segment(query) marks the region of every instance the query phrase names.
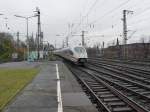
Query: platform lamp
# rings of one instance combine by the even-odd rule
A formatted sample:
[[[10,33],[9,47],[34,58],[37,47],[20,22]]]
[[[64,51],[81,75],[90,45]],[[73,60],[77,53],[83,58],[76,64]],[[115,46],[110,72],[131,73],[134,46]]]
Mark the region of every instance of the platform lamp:
[[[27,31],[26,29],[27,33],[26,31],[27,39],[27,53],[29,58],[29,51],[30,53],[29,48],[29,42],[28,29],[28,24],[29,18],[36,17],[36,15],[32,16],[26,16],[28,17],[18,15],[14,15],[15,17],[22,18],[26,20],[26,25]]]

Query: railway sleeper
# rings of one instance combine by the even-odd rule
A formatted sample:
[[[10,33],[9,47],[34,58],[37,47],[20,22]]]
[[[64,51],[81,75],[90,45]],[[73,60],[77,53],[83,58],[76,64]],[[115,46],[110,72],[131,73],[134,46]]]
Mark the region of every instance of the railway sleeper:
[[[126,105],[124,102],[120,101],[121,102],[108,102],[108,105],[113,106],[121,106]]]
[[[100,98],[101,96],[103,98],[108,97],[115,97],[115,95],[111,94],[98,94]]]
[[[90,82],[86,81],[88,84],[95,85],[99,85],[99,84],[93,81],[94,82]]]
[[[140,93],[144,95],[150,95],[150,91],[141,91]]]
[[[119,105],[121,106],[117,105],[113,105],[115,106],[108,105],[108,103],[113,102],[122,102],[120,98],[114,97],[106,97],[104,98],[99,98],[102,100],[103,104],[105,104],[107,107],[112,109],[112,112],[134,112],[131,107],[129,107],[126,105]],[[108,89],[104,88],[105,89],[101,89],[97,91],[96,89],[96,91],[99,92],[99,91],[102,92],[106,92],[107,91],[108,93]],[[104,109],[100,108],[101,107],[100,104],[97,104],[101,111],[102,110]],[[98,100],[94,100],[96,99],[92,100],[97,103],[98,103]],[[92,98],[95,96],[90,97]],[[95,88],[94,90],[95,92]],[[115,108],[112,108],[113,107]]]
[[[131,84],[133,85],[129,84],[127,85],[121,85],[123,86],[127,88],[131,88],[129,89],[133,91],[136,89],[140,89],[139,88],[139,87],[135,87],[137,84]],[[143,87],[145,89],[149,89],[147,87],[140,84],[138,84],[140,86],[140,88]],[[117,81],[112,81],[110,80],[109,81],[117,83],[115,82]],[[108,79],[107,76],[106,78]],[[122,84],[118,84],[120,85]],[[124,82],[124,81],[123,80],[123,82]],[[132,82],[131,81],[131,83],[132,83]],[[131,86],[130,87],[130,85],[131,85]]]
[[[95,89],[92,91],[97,92],[104,92],[109,91],[105,88],[103,89]]]
[[[133,85],[131,87],[127,87],[133,90],[139,89],[139,87],[137,87]]]
[[[120,99],[116,97],[111,98],[107,98],[107,97],[103,99],[105,101],[103,102],[107,102],[118,101],[122,101]]]
[[[132,108],[131,108],[127,106],[125,107],[119,107],[113,108],[112,112],[133,112]]]
[[[99,89],[97,90],[103,89],[101,90],[106,89],[105,87],[101,86],[97,86],[93,85],[95,86],[91,85],[89,86],[92,87],[94,89]]]
[[[131,107],[129,107],[123,102],[119,99],[117,98],[107,98],[107,101],[105,98],[105,102],[108,102],[105,104],[109,107],[107,108],[111,108],[109,109],[113,111],[111,112],[132,112],[132,111]]]
[[[99,94],[97,94],[99,96],[100,99],[103,99],[103,100],[107,98],[107,99],[112,99],[111,102],[109,102],[108,101],[106,102],[105,101],[103,103],[112,109],[112,108],[118,108],[118,106],[120,106],[120,109],[122,107],[125,108],[126,105],[125,105],[125,103],[123,102],[121,103],[120,99],[117,98],[117,102],[114,102],[114,99],[115,99],[115,101],[116,101],[116,97],[115,97],[116,96],[110,93],[110,91],[105,91],[105,92],[96,92],[99,93]],[[93,97],[88,98],[91,100],[92,103],[96,104],[97,103],[96,99],[93,98]],[[98,88],[101,87],[101,88],[104,88],[105,87],[99,86]],[[113,101],[112,105],[111,104],[112,101]],[[96,90],[97,90],[97,87],[96,87]],[[120,102],[118,102],[119,100]],[[132,110],[131,108],[130,110]],[[106,94],[106,93],[108,93]],[[101,93],[101,94],[100,94]],[[118,103],[117,102],[118,102]],[[109,104],[109,105],[108,105]],[[115,110],[115,109],[114,109]],[[117,110],[117,109],[116,109]],[[123,109],[124,110],[124,109]],[[115,112],[115,111],[114,111]],[[120,112],[121,112],[121,111]],[[124,112],[124,111],[123,111]],[[127,112],[127,111],[126,111]]]
[[[98,92],[95,94],[111,94],[110,91],[105,91],[103,92]]]
[[[125,85],[123,86],[129,87],[133,87],[133,85],[126,83],[122,85]]]
[[[113,83],[111,82],[111,84],[113,84],[114,86],[117,86],[118,89],[123,90],[122,88],[126,88],[125,91],[122,92],[125,93],[125,91],[129,90],[131,91],[134,92],[134,95],[136,93],[137,94],[137,97],[143,97],[145,100],[148,100],[148,97],[146,98],[146,96],[141,96],[141,94],[140,93],[138,93],[136,91],[134,91],[135,89],[140,89],[134,86],[133,84],[130,89],[130,87],[126,87],[122,85],[121,86],[117,84],[116,82],[113,82]],[[106,79],[108,81],[108,79]],[[110,82],[109,82],[110,83]]]
[[[101,87],[99,88],[104,87],[99,84],[98,83],[96,84],[88,83],[87,81],[87,85],[88,84],[92,87]]]
[[[133,90],[136,92],[140,92],[145,91],[144,89],[141,88]]]

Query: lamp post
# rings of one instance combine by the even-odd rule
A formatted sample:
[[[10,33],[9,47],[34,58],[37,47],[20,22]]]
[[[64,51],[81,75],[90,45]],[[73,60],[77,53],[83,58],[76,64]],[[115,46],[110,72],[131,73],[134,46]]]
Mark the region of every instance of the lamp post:
[[[37,6],[36,9],[37,10],[33,12],[37,12],[35,14],[38,18],[37,27],[38,25],[37,32],[37,38],[38,40],[37,45],[38,57],[38,61],[40,58],[40,51],[41,45],[40,47],[41,34],[41,28],[40,15],[40,10]]]
[[[28,16],[28,17],[18,15],[14,15],[15,17],[24,18],[26,21],[26,29],[27,41],[27,53],[29,57],[29,42],[28,29],[28,22],[29,18],[36,17],[36,15],[32,16]]]

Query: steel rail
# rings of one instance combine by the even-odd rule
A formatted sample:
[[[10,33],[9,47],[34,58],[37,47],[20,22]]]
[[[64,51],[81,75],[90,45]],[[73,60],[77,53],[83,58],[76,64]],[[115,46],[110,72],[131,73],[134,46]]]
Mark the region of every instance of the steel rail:
[[[150,60],[148,61],[143,61],[129,60],[123,60],[109,59],[103,58],[93,57],[89,57],[89,59],[103,60],[111,62],[119,63],[130,64],[135,65],[136,64],[140,66],[142,65],[143,67],[143,65],[148,66],[150,65]]]
[[[146,89],[148,91],[150,91],[150,87],[144,85],[140,83],[132,81],[133,80],[122,77],[111,74],[110,73],[99,70],[99,68],[96,69],[96,68],[87,67],[88,69],[93,70],[106,76],[110,76],[114,78],[114,79],[118,79],[119,81],[123,81],[129,83],[127,84],[132,84],[134,86],[141,87],[139,88]],[[145,98],[146,99],[150,100],[150,97],[145,96]],[[143,98],[144,96],[144,95],[140,94],[142,95]]]
[[[129,70],[123,70],[115,66],[105,64],[99,63],[93,62],[95,63],[91,62],[89,63],[92,64],[94,66],[98,67],[103,68],[112,72],[117,73],[119,73],[117,74],[125,77],[134,79],[138,81],[140,81],[146,85],[148,85],[149,84],[150,86],[150,81],[146,80],[149,79],[147,77],[143,75],[144,73],[143,74],[139,74],[131,71]],[[123,73],[123,71],[126,72],[126,73]],[[129,74],[126,74],[127,72]]]
[[[96,103],[99,110],[103,112],[111,112],[107,107],[105,104],[104,105],[100,98],[96,95],[90,87],[86,84],[84,80],[83,80],[77,75],[76,74],[71,68],[72,67],[69,67],[71,71],[77,79],[81,85],[85,90],[85,87],[87,92],[88,90],[88,96],[90,93],[90,96],[93,100],[94,98],[94,103]]]
[[[103,74],[111,76],[123,81],[127,81],[129,83],[133,83],[131,84],[136,85],[140,87],[141,87],[150,91],[150,87],[144,85],[138,82],[133,81],[132,79],[128,79],[124,77],[119,76],[112,74],[109,73],[105,71],[100,71],[98,67],[97,69],[93,68],[87,67],[89,69],[97,71],[95,72],[103,73]]]
[[[110,61],[108,61],[97,59],[89,59],[88,58],[89,62],[95,60],[95,61],[107,64],[120,67],[125,68],[129,68],[127,69],[133,70],[137,72],[138,70],[139,73],[143,72],[141,73],[145,72],[144,73],[149,75],[150,73],[149,74],[150,71],[142,69],[143,68],[137,68],[133,67],[129,66],[131,67],[128,66],[129,64],[125,66],[123,65],[118,65],[118,62],[116,65],[116,62],[114,63]],[[124,64],[123,61],[122,64]]]
[[[106,81],[111,85],[118,89],[119,90],[123,90],[121,91],[125,90],[127,93],[131,93],[140,98],[138,99],[140,100],[144,100],[148,102],[150,102],[150,98],[146,96],[136,92],[131,89],[125,87],[114,81],[110,80],[110,78],[103,76],[102,77],[102,72],[100,72],[96,70],[92,69],[92,70],[98,72],[96,73],[101,73],[101,75],[94,74],[101,79]],[[87,73],[89,72],[83,70],[81,70]],[[134,84],[133,86],[135,86]],[[89,74],[90,74],[91,73],[89,73]]]
[[[94,78],[97,82],[101,83],[106,87],[117,96],[122,100],[132,107],[132,108],[138,112],[147,112],[149,111],[143,108],[143,107],[139,105],[134,101],[128,98],[122,93],[120,92],[116,89],[108,84],[104,81],[97,77],[93,75],[88,73],[90,76]],[[78,74],[77,76],[75,72],[74,74],[79,81],[80,79],[80,83],[81,81],[85,86],[86,84],[86,88],[90,89],[90,91],[92,91],[88,85],[87,85],[85,81],[80,78]]]

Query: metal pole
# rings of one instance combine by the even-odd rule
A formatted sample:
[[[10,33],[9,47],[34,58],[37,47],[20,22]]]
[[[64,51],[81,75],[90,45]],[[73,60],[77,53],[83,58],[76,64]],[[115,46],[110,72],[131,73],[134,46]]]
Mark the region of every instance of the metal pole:
[[[126,51],[127,37],[127,29],[126,16],[126,10],[123,10],[123,40],[124,46],[123,53],[124,51],[123,55],[124,53],[124,58],[126,58]]]
[[[27,43],[27,60],[30,54],[29,39],[28,30],[28,24],[29,18],[35,17],[35,15],[33,16],[26,17],[18,15],[14,15],[15,17],[24,18],[26,21],[26,28],[27,26],[26,31]]]
[[[55,50],[57,46],[56,45],[56,39],[55,42]]]
[[[29,53],[29,42],[28,29],[28,18],[26,18],[27,28],[27,59],[28,59],[30,54]]]
[[[26,56],[25,51],[25,47],[24,50],[24,62],[25,60],[25,54]]]
[[[127,43],[128,38],[127,37],[127,25],[126,14],[130,14],[129,13],[133,14],[133,11],[127,10],[123,10],[123,34],[124,48],[124,58],[126,59],[128,55],[127,52],[128,54],[127,50],[128,50],[126,45]]]
[[[38,22],[38,61],[39,59],[39,55],[40,45],[40,41],[39,43],[40,39],[40,12],[38,8],[35,10],[37,10]]]
[[[17,50],[19,50],[19,32],[17,32]]]
[[[66,47],[70,46],[69,45],[68,40],[69,39],[67,35],[66,40]]]
[[[104,50],[105,42],[103,40],[102,47],[102,53],[104,57]]]
[[[84,35],[85,31],[82,31],[82,46],[85,46],[84,37]]]

